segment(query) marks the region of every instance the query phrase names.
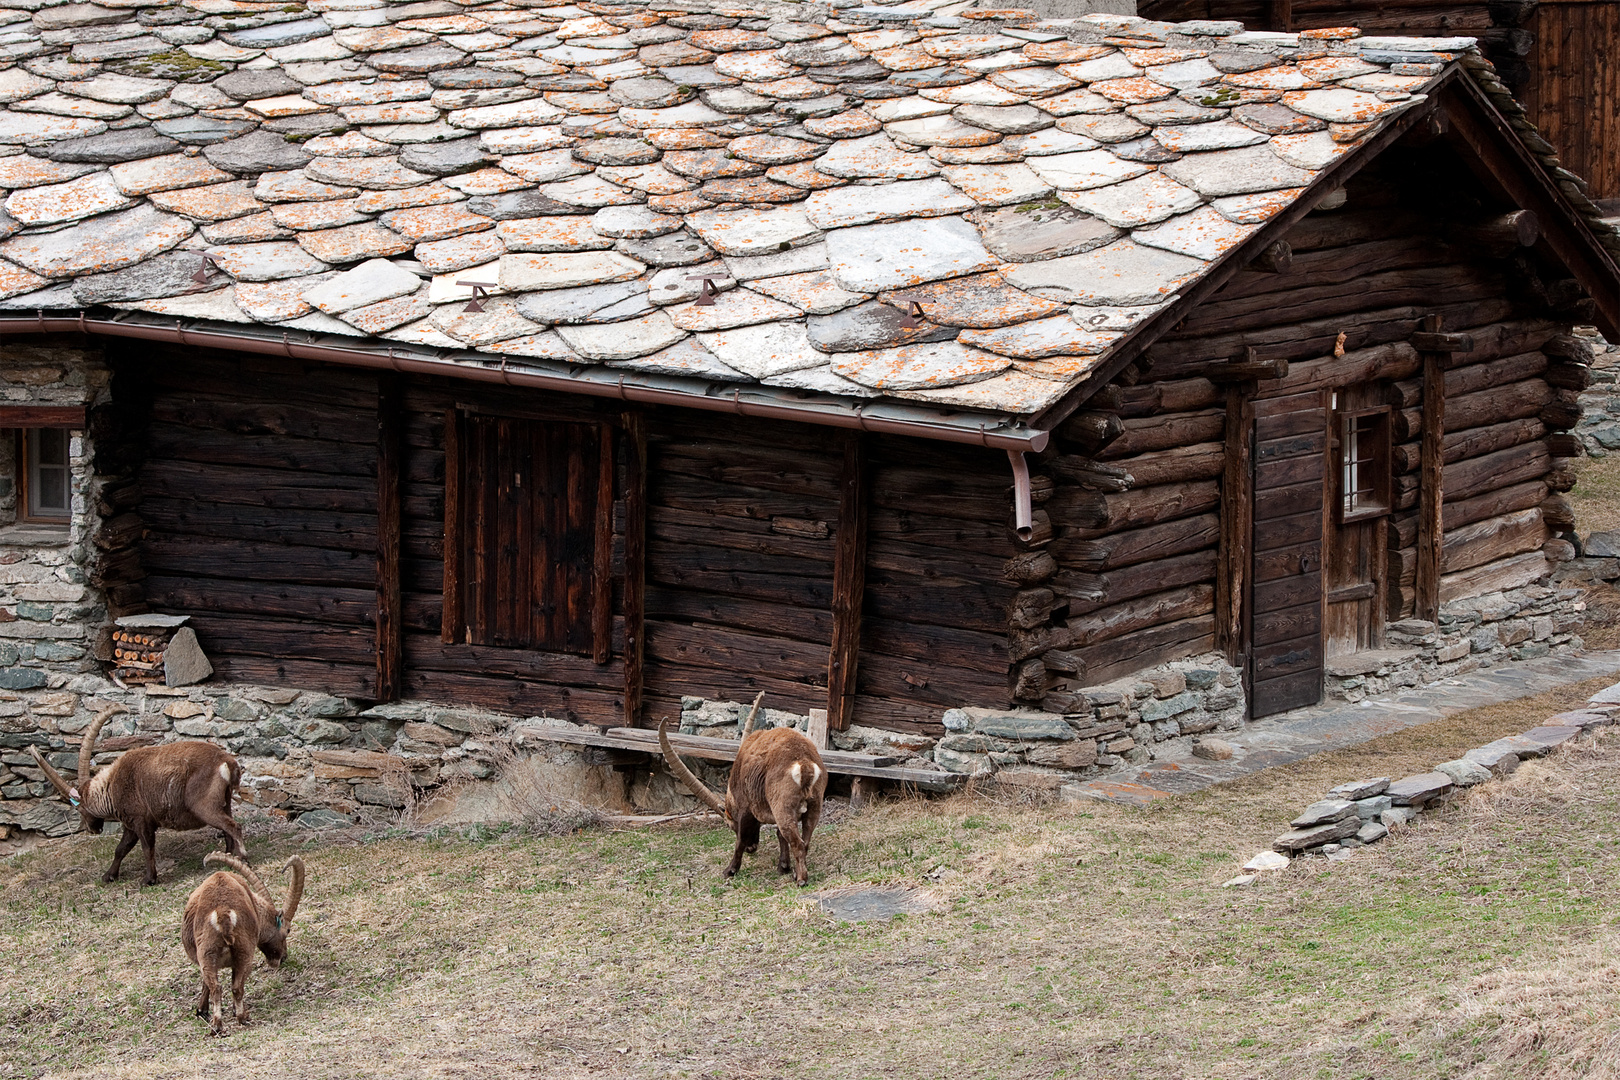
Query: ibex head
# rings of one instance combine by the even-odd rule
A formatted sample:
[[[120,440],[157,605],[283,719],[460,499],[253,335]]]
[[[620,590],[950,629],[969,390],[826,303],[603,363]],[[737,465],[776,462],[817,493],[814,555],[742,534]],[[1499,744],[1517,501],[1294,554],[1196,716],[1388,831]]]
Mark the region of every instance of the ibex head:
[[[30,754],[57,793],[80,813],[82,828],[94,834],[101,834],[105,820],[113,816],[104,777],[93,777],[91,764],[100,732],[110,716],[126,711],[122,705],[114,703],[103,707],[95,716],[81,741],[76,784],[71,786],[45,759],[36,747],[29,747]]]

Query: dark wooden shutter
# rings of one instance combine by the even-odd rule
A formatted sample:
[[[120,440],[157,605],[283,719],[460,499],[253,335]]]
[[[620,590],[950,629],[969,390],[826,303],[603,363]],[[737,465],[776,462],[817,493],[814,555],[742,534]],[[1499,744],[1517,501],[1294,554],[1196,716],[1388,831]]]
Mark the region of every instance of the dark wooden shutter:
[[[602,516],[610,510],[602,495],[607,429],[593,424],[539,421],[474,415],[467,419],[461,451],[463,500],[461,527],[464,612],[472,644],[551,650],[590,655],[597,653],[598,559]]]
[[[1251,716],[1262,717],[1319,702],[1323,687],[1322,590],[1322,542],[1326,412],[1320,394],[1314,393],[1256,403],[1251,627],[1250,680]]]

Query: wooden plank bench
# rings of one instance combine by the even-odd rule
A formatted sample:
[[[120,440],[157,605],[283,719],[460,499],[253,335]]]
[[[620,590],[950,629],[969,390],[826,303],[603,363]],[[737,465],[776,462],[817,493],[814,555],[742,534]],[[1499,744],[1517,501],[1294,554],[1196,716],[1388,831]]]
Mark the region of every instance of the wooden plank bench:
[[[830,773],[864,779],[952,787],[960,785],[967,777],[958,774],[904,767],[893,764],[900,759],[894,755],[875,755],[833,750],[821,750],[822,761]],[[640,728],[548,727],[522,727],[523,736],[577,745],[632,751],[662,757],[656,730]],[[733,740],[690,735],[670,732],[671,747],[680,755],[729,763],[735,760],[739,743]]]

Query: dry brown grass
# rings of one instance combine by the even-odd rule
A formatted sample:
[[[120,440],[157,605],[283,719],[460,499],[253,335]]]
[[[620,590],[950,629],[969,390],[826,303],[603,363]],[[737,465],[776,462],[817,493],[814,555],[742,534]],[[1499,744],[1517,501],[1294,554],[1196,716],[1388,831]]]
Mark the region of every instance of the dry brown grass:
[[[1585,458],[1579,459],[1577,484],[1569,493],[1576,510],[1577,531],[1584,537],[1595,531],[1609,531],[1620,529],[1620,455],[1612,453],[1601,459]]]
[[[147,890],[95,881],[113,841],[79,836],[0,864],[0,955],[22,959],[0,969],[0,1076],[155,1078],[231,1074],[241,1077],[992,1077],[1278,1078],[1606,1076],[1617,1070],[1620,993],[1614,978],[1620,814],[1620,735],[1564,754],[1472,795],[1343,864],[1308,859],[1247,889],[1218,888],[1305,802],[1347,778],[1420,769],[1584,700],[1597,682],[1526,701],[1474,711],[1140,811],[1102,804],[1031,811],[978,796],[887,802],[828,824],[811,846],[813,888],[889,882],[926,886],[941,902],[932,912],[879,924],[835,924],[757,855],[729,885],[720,879],[730,835],[712,825],[538,837],[343,842],[284,833],[253,840],[252,854],[263,864],[300,850],[310,865],[310,887],[283,969],[253,975],[254,1025],[213,1041],[186,1009],[194,978],[178,942],[178,914],[211,839],[163,834],[164,885]]]

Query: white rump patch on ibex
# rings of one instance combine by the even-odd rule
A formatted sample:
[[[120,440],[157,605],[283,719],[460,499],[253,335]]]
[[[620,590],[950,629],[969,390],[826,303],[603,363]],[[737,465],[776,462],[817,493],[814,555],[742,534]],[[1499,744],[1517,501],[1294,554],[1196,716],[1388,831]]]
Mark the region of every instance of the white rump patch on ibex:
[[[795,761],[792,765],[789,771],[795,785],[802,788],[803,784],[802,777],[802,768],[801,763]]]
[[[219,772],[222,779],[229,783],[231,776],[230,769],[228,763],[222,762],[219,767]]]

